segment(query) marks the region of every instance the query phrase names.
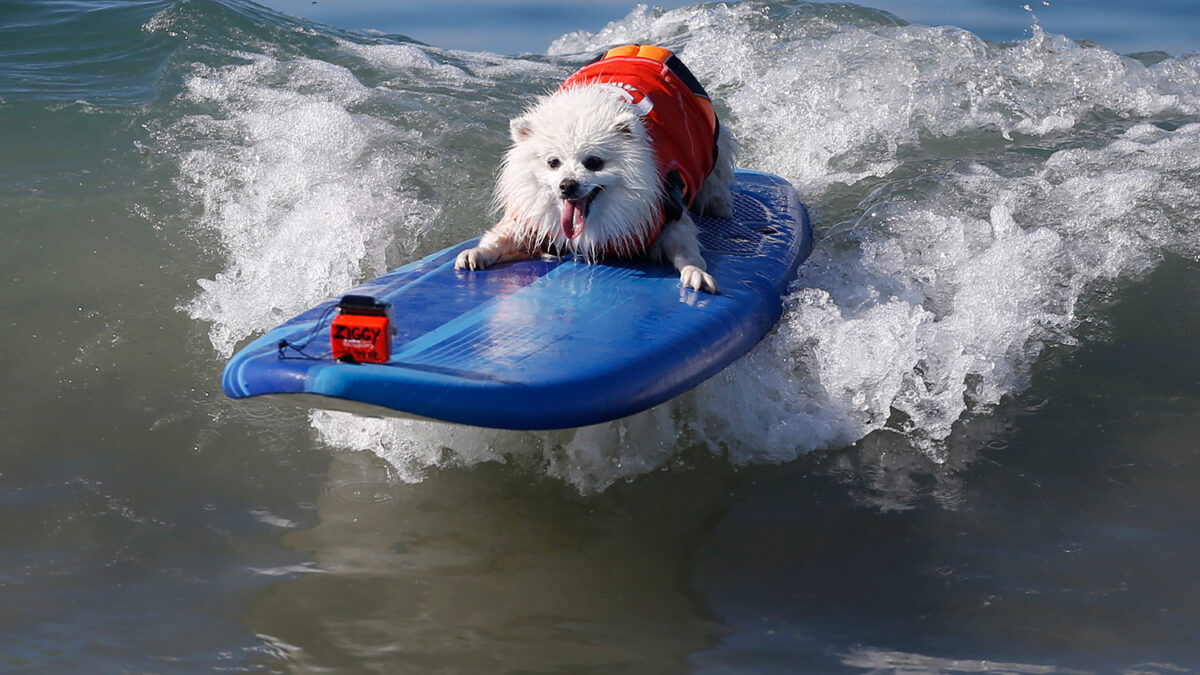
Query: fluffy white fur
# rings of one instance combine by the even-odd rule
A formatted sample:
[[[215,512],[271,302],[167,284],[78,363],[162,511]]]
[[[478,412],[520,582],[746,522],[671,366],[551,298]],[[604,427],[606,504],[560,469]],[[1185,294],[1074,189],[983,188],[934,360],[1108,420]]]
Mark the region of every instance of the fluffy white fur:
[[[614,94],[611,86],[591,85],[556,92],[543,98],[510,124],[512,144],[503,161],[494,198],[504,217],[484,235],[478,247],[461,252],[456,261],[457,269],[484,269],[499,261],[526,258],[548,251],[572,251],[594,262],[614,244],[645,241],[659,214],[662,194],[651,142],[633,106]],[[685,212],[677,221],[667,222],[649,252],[650,257],[674,264],[684,286],[712,293],[718,292],[714,278],[706,272],[693,219]],[[733,156],[737,146],[727,128],[721,127],[718,162],[694,201],[693,211],[728,217],[732,209]]]

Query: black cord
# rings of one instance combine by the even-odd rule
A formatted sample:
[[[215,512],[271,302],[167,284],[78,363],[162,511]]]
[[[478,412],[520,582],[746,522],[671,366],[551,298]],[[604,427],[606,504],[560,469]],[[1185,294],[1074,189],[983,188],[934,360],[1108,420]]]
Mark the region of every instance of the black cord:
[[[317,321],[310,332],[301,342],[294,343],[282,338],[277,344],[278,354],[280,359],[298,358],[286,355],[285,350],[290,349],[299,354],[299,358],[314,360],[321,360],[321,358],[307,354],[303,351],[320,330],[325,321],[333,311],[337,308],[337,304],[335,303],[330,305]]]

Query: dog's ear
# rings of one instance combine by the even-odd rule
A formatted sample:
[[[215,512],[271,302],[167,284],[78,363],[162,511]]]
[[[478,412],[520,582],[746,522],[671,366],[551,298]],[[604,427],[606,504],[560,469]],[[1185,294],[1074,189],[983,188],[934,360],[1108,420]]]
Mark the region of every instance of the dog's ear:
[[[618,116],[613,125],[613,130],[618,133],[623,134],[634,135],[638,126],[638,118],[636,114],[631,112],[625,112]]]
[[[531,122],[527,117],[523,116],[510,120],[510,136],[513,142],[520,142],[530,137],[533,132]]]

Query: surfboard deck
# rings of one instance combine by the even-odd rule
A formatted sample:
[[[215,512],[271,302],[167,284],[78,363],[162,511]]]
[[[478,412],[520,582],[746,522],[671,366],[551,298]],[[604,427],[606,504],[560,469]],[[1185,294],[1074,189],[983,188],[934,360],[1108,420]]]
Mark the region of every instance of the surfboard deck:
[[[479,272],[453,269],[457,253],[477,244],[477,239],[440,251],[347,291],[389,303],[393,328],[390,356],[385,363],[348,363],[332,359],[329,330],[338,298],[318,305],[256,339],[230,358],[223,375],[223,391],[232,398],[280,396],[299,404],[368,414],[430,418],[469,425],[513,429],[546,429],[576,427],[617,419],[650,408],[692,388],[746,353],[769,331],[782,313],[782,298],[798,266],[812,251],[812,234],[807,213],[790,183],[770,174],[738,170],[732,219],[697,217],[705,259],[721,290],[715,295],[684,288],[672,266],[646,261],[608,261],[592,265],[570,256],[503,263]],[[279,349],[280,341],[301,347]]]

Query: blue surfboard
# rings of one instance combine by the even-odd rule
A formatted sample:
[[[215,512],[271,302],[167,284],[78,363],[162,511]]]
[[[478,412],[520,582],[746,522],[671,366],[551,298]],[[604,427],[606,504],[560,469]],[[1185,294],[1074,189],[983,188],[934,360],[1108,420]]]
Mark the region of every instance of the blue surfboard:
[[[650,408],[692,388],[746,353],[769,331],[782,313],[782,298],[799,265],[812,250],[812,234],[807,213],[790,183],[768,173],[737,171],[732,219],[697,217],[706,262],[721,291],[715,295],[684,288],[672,266],[646,261],[608,261],[592,265],[570,256],[513,262],[474,272],[454,269],[456,255],[479,240],[465,242],[404,266],[346,292],[387,303],[393,327],[388,360],[382,363],[348,363],[332,358],[330,327],[339,299],[332,299],[273,329],[235,354],[224,369],[223,390],[232,398],[279,396],[303,405],[371,414],[429,418],[470,425],[514,429],[546,429],[576,427],[617,419]]]

